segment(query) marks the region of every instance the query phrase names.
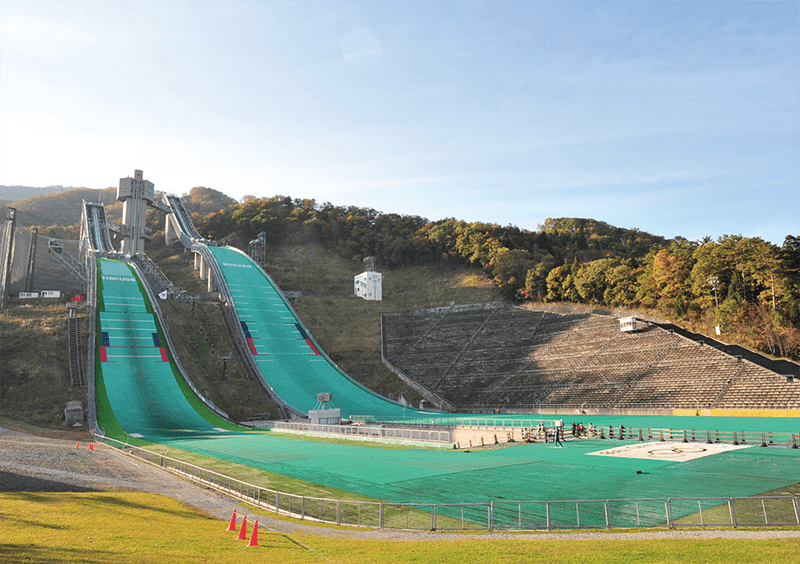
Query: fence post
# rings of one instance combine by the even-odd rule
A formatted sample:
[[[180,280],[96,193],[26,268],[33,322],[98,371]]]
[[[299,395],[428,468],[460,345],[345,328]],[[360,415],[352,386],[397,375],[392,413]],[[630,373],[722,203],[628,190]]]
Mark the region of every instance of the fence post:
[[[279,511],[280,501],[280,492],[276,492],[275,503],[275,509],[276,515]]]
[[[762,441],[760,446],[763,447],[767,447],[765,434],[763,432],[762,435]]]
[[[384,528],[385,524],[384,504],[380,502],[380,511],[379,526],[382,530]]]
[[[435,503],[432,507],[431,526],[431,530],[434,531],[436,530],[436,505]]]
[[[305,496],[302,496],[301,499],[301,520],[303,520],[305,516],[305,503],[306,501]]]
[[[791,500],[793,501],[793,506],[797,524],[800,525],[800,507],[798,503],[798,499],[799,498],[795,497]]]
[[[688,443],[687,436],[687,432],[685,429],[683,432],[683,438],[682,443]]]
[[[341,500],[337,500],[336,515],[336,524],[339,525],[341,524]]]
[[[670,500],[669,498],[665,500],[665,504],[668,527],[669,529],[673,529],[674,527],[674,522],[672,518],[671,503],[671,498]]]
[[[493,517],[494,513],[494,501],[490,501],[488,509],[489,511],[488,521],[488,525],[489,531],[493,531],[494,529]],[[462,522],[462,529],[463,527],[463,520]],[[463,509],[462,511],[462,517],[463,515]]]
[[[604,509],[606,524],[606,528],[610,528],[610,514],[609,501],[605,499],[604,504]]]
[[[551,510],[551,506],[550,502],[546,502],[546,514],[547,530],[550,531],[554,529],[552,529]]]
[[[709,430],[707,433],[707,440],[706,444],[712,444],[711,436],[711,432]]]
[[[733,437],[733,445],[739,445],[739,443],[737,439],[737,434],[738,433],[734,432]]]
[[[730,504],[732,517],[733,526],[735,529],[738,525],[738,521],[735,508],[735,499],[731,500],[729,500]]]

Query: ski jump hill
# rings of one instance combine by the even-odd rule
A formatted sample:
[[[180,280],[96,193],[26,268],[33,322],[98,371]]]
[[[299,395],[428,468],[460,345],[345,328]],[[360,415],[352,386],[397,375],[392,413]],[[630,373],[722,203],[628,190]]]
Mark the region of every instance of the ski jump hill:
[[[108,436],[127,439],[131,437],[155,442],[176,437],[213,436],[244,429],[236,425],[196,390],[176,357],[156,299],[136,261],[117,253],[112,246],[102,204],[84,203],[83,241],[87,248],[90,284],[89,299],[96,312],[92,320],[89,367],[95,367],[89,401],[97,410],[90,414],[90,425],[100,428]],[[165,195],[164,202],[169,208],[167,236],[179,241],[193,252],[201,264],[201,276],[207,276],[227,308],[234,336],[246,349],[252,371],[287,417],[302,418],[311,410],[320,408],[317,394],[329,392],[343,419],[355,415],[398,416],[416,411],[378,395],[352,380],[327,357],[298,318],[276,284],[256,262],[237,249],[214,245],[200,237],[179,198]]]

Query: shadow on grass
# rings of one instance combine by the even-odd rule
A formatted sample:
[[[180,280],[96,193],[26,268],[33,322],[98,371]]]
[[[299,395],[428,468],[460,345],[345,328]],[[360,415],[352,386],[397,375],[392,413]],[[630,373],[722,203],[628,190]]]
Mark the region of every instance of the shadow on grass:
[[[0,561],[5,562],[23,562],[35,564],[56,563],[60,563],[65,561],[79,561],[87,556],[86,550],[70,549],[28,544],[26,545],[0,543]],[[92,561],[97,562],[113,561],[113,555],[110,553],[103,553],[92,550]]]
[[[70,483],[29,476],[10,472],[0,471],[0,491],[5,493],[10,492],[94,492],[101,491],[96,488],[81,486]],[[47,501],[43,499],[40,501]]]
[[[198,512],[187,506],[182,509],[170,509],[162,507],[157,507],[151,504],[132,501],[123,496],[111,495],[105,494],[103,495],[91,495],[84,498],[85,500],[96,504],[100,506],[112,506],[118,509],[124,509],[155,512],[179,517],[185,519],[193,519],[208,520],[213,518]]]

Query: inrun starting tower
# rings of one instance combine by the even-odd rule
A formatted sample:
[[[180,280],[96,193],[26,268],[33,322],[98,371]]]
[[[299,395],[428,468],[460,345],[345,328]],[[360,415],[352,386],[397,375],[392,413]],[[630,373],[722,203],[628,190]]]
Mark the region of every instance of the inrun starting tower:
[[[131,256],[144,251],[144,243],[151,238],[150,230],[145,227],[147,205],[153,205],[155,192],[153,183],[143,179],[143,171],[135,170],[134,177],[121,178],[117,194],[117,200],[123,202],[123,208],[121,232],[122,238],[121,251],[124,256]]]

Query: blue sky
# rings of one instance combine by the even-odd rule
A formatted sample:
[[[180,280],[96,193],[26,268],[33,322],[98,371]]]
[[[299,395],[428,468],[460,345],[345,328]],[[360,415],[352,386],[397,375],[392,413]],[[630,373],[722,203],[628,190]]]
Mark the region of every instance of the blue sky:
[[[332,2],[168,2],[164,1],[20,2],[1,0],[0,5],[0,185],[109,187],[140,168],[159,190],[185,194],[192,186],[209,186],[235,197],[284,195],[438,219],[450,217],[534,229],[548,217],[590,217],[618,226],[691,239],[728,234],[755,235],[780,245],[787,234],[800,235],[800,2],[543,2]]]

